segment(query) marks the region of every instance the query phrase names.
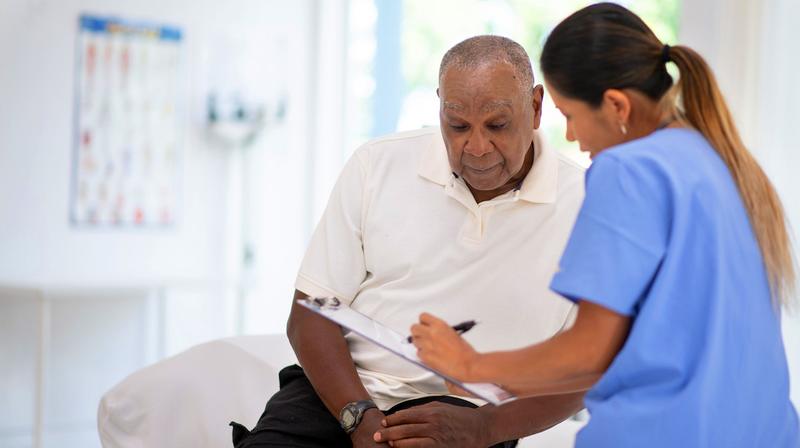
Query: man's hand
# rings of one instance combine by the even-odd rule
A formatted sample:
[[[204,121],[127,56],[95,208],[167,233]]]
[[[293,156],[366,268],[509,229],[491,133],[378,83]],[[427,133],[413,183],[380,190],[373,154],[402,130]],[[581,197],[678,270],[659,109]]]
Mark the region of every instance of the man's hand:
[[[385,447],[389,446],[386,442],[379,443],[374,440],[373,435],[382,428],[381,422],[385,417],[383,413],[377,409],[373,408],[367,410],[364,414],[360,423],[350,435],[354,448],[362,448]]]
[[[461,447],[466,448],[486,448],[492,444],[490,437],[488,426],[483,420],[477,409],[439,403],[431,403],[400,411],[384,418],[386,426],[374,434],[374,440],[382,442],[390,442],[391,446],[395,448]]]

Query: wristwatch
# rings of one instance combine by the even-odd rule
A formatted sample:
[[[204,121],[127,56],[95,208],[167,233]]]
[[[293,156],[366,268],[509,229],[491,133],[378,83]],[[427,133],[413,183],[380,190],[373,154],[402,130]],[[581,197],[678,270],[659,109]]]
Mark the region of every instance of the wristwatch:
[[[345,405],[340,412],[339,420],[342,428],[347,434],[351,434],[357,427],[360,423],[366,411],[372,408],[377,408],[376,404],[371,400],[362,400],[360,401],[351,402]]]

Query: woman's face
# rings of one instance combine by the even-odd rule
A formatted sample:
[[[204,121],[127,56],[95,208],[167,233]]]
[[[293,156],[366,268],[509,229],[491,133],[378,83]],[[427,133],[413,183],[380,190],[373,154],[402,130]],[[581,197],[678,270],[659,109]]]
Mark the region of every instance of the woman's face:
[[[581,151],[589,152],[591,159],[605,149],[624,142],[626,137],[621,128],[617,114],[612,106],[605,101],[597,108],[591,107],[588,103],[578,100],[565,97],[550,85],[546,83],[547,89],[555,105],[566,118],[566,139],[571,142],[578,141]]]

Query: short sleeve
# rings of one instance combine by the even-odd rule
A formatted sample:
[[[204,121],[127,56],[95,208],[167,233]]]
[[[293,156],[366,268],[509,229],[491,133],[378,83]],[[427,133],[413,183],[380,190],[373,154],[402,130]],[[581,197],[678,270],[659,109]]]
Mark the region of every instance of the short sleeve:
[[[671,207],[669,177],[654,160],[621,159],[610,155],[601,154],[586,173],[586,196],[551,286],[554,291],[573,301],[589,300],[623,315],[634,315],[656,274],[666,251],[671,218]]]
[[[295,284],[296,289],[312,297],[321,297],[334,296],[346,303],[351,303],[366,275],[365,260],[362,241],[362,226],[367,168],[366,155],[364,149],[355,152],[344,168],[332,192],[325,210],[313,234],[303,259]]]

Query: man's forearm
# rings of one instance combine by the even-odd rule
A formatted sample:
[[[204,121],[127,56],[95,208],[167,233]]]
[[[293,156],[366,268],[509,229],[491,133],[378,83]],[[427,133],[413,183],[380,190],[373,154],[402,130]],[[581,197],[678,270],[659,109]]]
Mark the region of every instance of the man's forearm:
[[[318,395],[331,413],[338,419],[340,411],[348,402],[371,399],[357,374],[351,355],[339,326],[293,302],[287,329],[288,338],[306,374]],[[307,297],[303,292],[295,291],[295,301]]]
[[[543,431],[563,421],[576,413],[583,408],[583,392],[569,394],[544,396],[518,400],[498,407],[490,405],[484,406],[477,410],[483,414],[489,428],[491,443],[496,444],[509,440],[517,439]]]

